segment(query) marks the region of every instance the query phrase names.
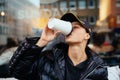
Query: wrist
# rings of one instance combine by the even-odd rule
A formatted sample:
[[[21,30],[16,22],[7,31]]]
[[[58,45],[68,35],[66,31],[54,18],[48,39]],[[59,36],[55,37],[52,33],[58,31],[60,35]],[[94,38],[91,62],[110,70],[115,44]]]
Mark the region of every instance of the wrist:
[[[48,41],[42,40],[41,39],[37,41],[39,42],[36,43],[37,46],[42,47],[46,46],[48,43]]]

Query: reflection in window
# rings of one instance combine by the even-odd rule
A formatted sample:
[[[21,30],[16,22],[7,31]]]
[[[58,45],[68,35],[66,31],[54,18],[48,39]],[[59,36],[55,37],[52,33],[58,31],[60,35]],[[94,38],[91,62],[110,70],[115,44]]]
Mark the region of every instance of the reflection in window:
[[[79,9],[85,9],[86,7],[86,1],[84,0],[79,0]]]
[[[91,9],[95,8],[95,0],[88,0],[88,8]]]
[[[120,7],[120,0],[116,0],[116,7]]]
[[[120,24],[120,14],[118,14],[117,17],[117,23]]]
[[[93,25],[96,23],[96,17],[94,16],[89,16],[88,19],[90,24]]]

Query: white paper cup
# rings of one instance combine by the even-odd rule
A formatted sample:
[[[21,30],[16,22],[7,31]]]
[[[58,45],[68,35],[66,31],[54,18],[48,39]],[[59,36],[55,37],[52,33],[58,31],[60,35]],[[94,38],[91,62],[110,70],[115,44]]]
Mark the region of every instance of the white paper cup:
[[[48,28],[55,30],[61,31],[61,33],[63,33],[65,35],[69,35],[70,34],[72,30],[72,26],[71,22],[65,21],[58,19],[54,18],[50,18],[52,19],[49,19],[48,24]]]

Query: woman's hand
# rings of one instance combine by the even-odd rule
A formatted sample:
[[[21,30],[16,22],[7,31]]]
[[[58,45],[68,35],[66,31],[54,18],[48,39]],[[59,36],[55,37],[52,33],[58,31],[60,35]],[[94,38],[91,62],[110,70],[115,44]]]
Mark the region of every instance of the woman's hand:
[[[52,41],[57,35],[59,32],[60,31],[55,31],[51,29],[47,28],[49,27],[47,25],[43,30],[42,35],[41,33],[41,37],[38,41],[36,45],[37,45],[41,47],[42,47],[48,44],[48,42]]]

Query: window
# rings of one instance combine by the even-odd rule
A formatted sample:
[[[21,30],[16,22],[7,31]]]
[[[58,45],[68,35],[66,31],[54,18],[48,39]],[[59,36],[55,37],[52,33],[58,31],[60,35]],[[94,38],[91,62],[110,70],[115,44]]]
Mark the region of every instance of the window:
[[[117,17],[117,23],[120,24],[120,14],[118,14]]]
[[[4,25],[0,26],[0,34],[4,34],[4,26],[2,26]]]
[[[2,29],[3,33],[4,35],[6,30],[6,29],[5,25]]]
[[[95,0],[88,0],[88,8],[90,9],[94,9],[95,7]]]
[[[120,0],[116,0],[116,7],[120,7]]]
[[[0,16],[0,22],[5,23],[5,16]]]
[[[8,27],[5,27],[5,34],[8,34]]]
[[[79,9],[85,9],[86,8],[86,4],[85,0],[79,0]]]
[[[56,8],[57,8],[57,3],[53,3],[53,7]]]
[[[96,23],[96,17],[94,16],[89,16],[88,19],[90,24],[93,25]]]
[[[0,34],[2,34],[2,27],[0,25]]]
[[[8,29],[5,25],[3,28],[3,34],[7,34],[8,33],[7,30]]]
[[[0,3],[4,3],[6,1],[4,0],[0,0]]]
[[[62,1],[61,3],[60,1],[60,8],[63,9],[67,8],[67,4],[66,1]]]
[[[76,9],[76,2],[74,1],[70,1],[69,5],[70,9]]]

